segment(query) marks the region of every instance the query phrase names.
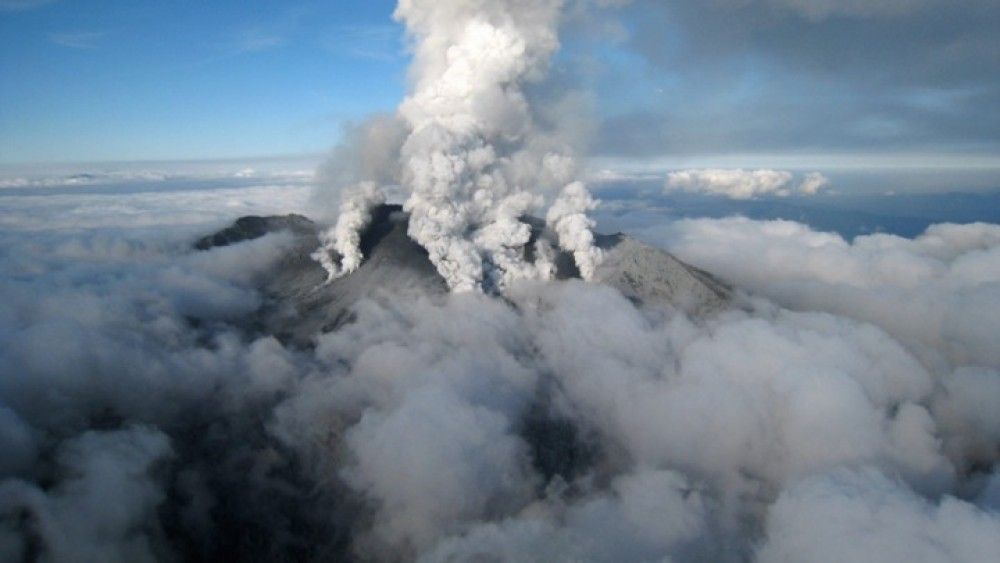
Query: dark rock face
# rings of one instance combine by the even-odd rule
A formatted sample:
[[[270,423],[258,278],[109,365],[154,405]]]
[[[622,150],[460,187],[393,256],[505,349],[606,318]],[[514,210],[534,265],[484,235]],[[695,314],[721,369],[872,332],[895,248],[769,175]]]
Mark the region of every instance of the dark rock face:
[[[365,258],[358,270],[326,284],[326,271],[310,256],[319,246],[318,227],[305,217],[294,215],[275,217],[244,217],[228,228],[199,240],[194,247],[202,250],[259,237],[270,232],[291,231],[296,237],[296,245],[262,281],[262,290],[268,298],[257,319],[259,329],[289,343],[308,346],[316,333],[331,331],[351,320],[351,306],[365,298],[384,293],[397,299],[447,294],[447,286],[430,261],[426,251],[407,236],[408,217],[399,205],[382,205],[374,210],[372,222],[362,235],[361,246]],[[621,234],[597,236],[597,243],[605,252],[605,258],[596,275],[596,281],[616,288],[633,301],[674,307],[692,315],[701,316],[726,307],[730,300],[731,288],[710,274],[686,264],[667,253]],[[579,274],[570,254],[562,252],[556,258],[557,279],[579,278]],[[545,237],[554,243],[555,235],[537,218],[527,217],[526,221],[533,227],[532,241]],[[530,261],[532,243],[524,251]]]
[[[313,222],[304,216],[293,214],[282,216],[247,216],[237,219],[233,225],[215,233],[201,238],[194,243],[194,248],[198,250],[206,250],[213,247],[230,245],[243,241],[261,237],[269,233],[287,230],[296,235],[315,235],[317,227]]]
[[[356,271],[325,284],[327,272],[310,256],[320,245],[315,235],[302,237],[294,252],[290,253],[265,281],[263,289],[270,301],[261,312],[261,324],[283,341],[307,345],[315,334],[335,329],[351,319],[351,306],[363,299],[380,294],[403,298],[447,293],[447,286],[430,261],[426,251],[407,236],[407,218],[400,206],[384,205],[374,210],[372,222],[362,235],[361,246],[365,259]]]

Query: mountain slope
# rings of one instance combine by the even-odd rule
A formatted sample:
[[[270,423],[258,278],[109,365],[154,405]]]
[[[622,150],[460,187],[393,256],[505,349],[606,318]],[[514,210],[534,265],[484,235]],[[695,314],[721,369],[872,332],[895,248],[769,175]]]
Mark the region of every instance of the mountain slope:
[[[285,230],[296,236],[295,246],[275,268],[264,276],[261,288],[269,300],[259,313],[258,328],[288,342],[307,345],[315,334],[335,329],[351,319],[351,306],[363,299],[380,294],[401,298],[446,294],[447,287],[429,259],[425,250],[406,235],[408,216],[397,205],[384,205],[374,209],[372,222],[363,234],[361,245],[365,260],[359,268],[350,274],[325,284],[326,273],[310,255],[319,245],[318,227],[303,217],[243,217],[234,226],[199,240],[195,245],[200,250],[256,238],[270,232]],[[701,316],[726,307],[731,297],[731,289],[710,274],[680,261],[668,253],[621,234],[597,236],[597,243],[605,252],[605,259],[596,274],[596,281],[614,287],[634,301],[675,307],[692,315]],[[556,261],[558,279],[580,277],[569,253],[560,253]],[[554,240],[554,236],[539,219],[525,218],[533,230],[533,240],[542,237]]]

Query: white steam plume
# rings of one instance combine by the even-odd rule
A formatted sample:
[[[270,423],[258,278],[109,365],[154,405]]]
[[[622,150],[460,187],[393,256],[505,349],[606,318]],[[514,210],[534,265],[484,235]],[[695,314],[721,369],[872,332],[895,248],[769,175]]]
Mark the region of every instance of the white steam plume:
[[[567,148],[539,131],[523,87],[544,77],[550,59],[559,47],[557,28],[564,1],[556,0],[533,1],[401,0],[394,15],[406,26],[413,43],[412,90],[397,112],[410,131],[400,151],[399,183],[409,193],[404,207],[410,214],[409,235],[427,250],[432,261],[452,290],[502,289],[515,279],[544,279],[551,276],[551,264],[542,261],[536,265],[525,260],[524,248],[531,238],[531,228],[520,219],[545,203],[540,191],[567,186],[550,224],[559,234],[559,245],[573,253],[584,276],[589,277],[598,258],[584,213],[594,205],[582,183],[571,183],[576,166]],[[325,249],[316,255],[333,275],[341,275],[361,263],[358,242],[372,204],[379,202],[366,192],[344,208],[344,216],[325,239]],[[339,269],[334,269],[327,250],[336,248],[345,258]]]
[[[564,2],[560,0],[535,1],[401,0],[393,16],[405,24],[413,42],[412,91],[399,107],[398,120],[409,131],[399,149],[397,179],[408,195],[404,208],[410,213],[409,235],[427,250],[432,262],[453,291],[506,288],[515,279],[548,279],[554,270],[542,251],[533,264],[525,259],[525,249],[533,231],[521,218],[545,204],[542,192],[564,188],[547,223],[559,236],[559,245],[574,255],[583,278],[589,279],[601,255],[593,246],[592,223],[584,214],[595,206],[582,183],[572,182],[577,167],[565,142],[561,142],[537,127],[523,86],[544,77],[549,61],[559,47],[557,28]],[[370,209],[383,201],[376,196],[375,183],[347,198],[336,226],[323,236],[324,246],[314,255],[334,278],[361,265],[360,234],[370,219]],[[329,251],[335,250],[343,257],[340,266],[335,265]]]
[[[546,219],[550,227],[557,233],[561,247],[573,253],[575,261],[583,279],[591,280],[601,259],[601,251],[594,244],[594,237],[592,231],[595,222],[586,215],[587,212],[596,208],[597,202],[589,193],[581,182],[573,182],[566,187],[548,211]]]
[[[355,270],[360,266],[363,258],[360,246],[361,231],[371,222],[371,210],[386,201],[385,193],[373,182],[361,182],[353,191],[345,193],[337,222],[332,228],[321,234],[321,247],[311,255],[323,266],[327,272],[329,281]],[[334,261],[330,251],[336,251],[341,257],[339,267]]]

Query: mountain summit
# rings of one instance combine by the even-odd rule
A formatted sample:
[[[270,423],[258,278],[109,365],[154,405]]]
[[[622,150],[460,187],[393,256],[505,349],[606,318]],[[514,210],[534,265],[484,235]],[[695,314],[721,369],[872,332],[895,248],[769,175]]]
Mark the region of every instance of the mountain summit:
[[[271,270],[265,273],[259,284],[268,301],[260,312],[259,325],[262,330],[291,343],[307,344],[315,333],[330,331],[349,321],[352,305],[365,298],[382,295],[428,296],[448,293],[447,286],[434,267],[423,248],[407,236],[408,216],[399,205],[380,205],[373,210],[371,222],[362,234],[361,247],[365,260],[356,271],[326,283],[326,271],[309,255],[319,247],[319,226],[301,215],[239,218],[232,226],[195,241],[195,249],[206,250],[260,237],[272,232],[290,232],[295,238],[293,249]],[[668,253],[623,234],[596,235],[596,243],[605,253],[594,280],[615,288],[634,302],[674,307],[694,316],[701,316],[724,308],[731,299],[732,289],[711,274],[683,262]],[[557,280],[580,278],[571,254],[560,252],[556,260]],[[537,238],[554,239],[555,235],[537,218],[527,216],[524,220],[532,227],[532,239],[525,251],[529,252]]]

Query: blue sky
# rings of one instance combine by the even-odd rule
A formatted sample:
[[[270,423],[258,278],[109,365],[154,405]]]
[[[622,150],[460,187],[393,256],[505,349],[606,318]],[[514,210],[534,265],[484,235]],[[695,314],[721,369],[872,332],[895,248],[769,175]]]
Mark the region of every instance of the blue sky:
[[[596,111],[591,154],[619,166],[765,166],[793,168],[929,168],[967,171],[977,177],[960,185],[996,186],[1000,160],[1000,4],[993,0],[880,0],[840,2],[825,0],[634,0],[623,8],[597,13],[572,10],[562,29],[564,49],[554,64],[548,91],[582,89],[594,94]],[[336,142],[343,126],[374,111],[392,111],[405,94],[407,59],[400,26],[392,20],[392,0],[273,2],[220,0],[156,2],[69,0],[0,0],[0,163],[75,162],[236,158],[323,153]]]
[[[12,9],[26,3],[0,0],[0,52],[0,158],[1,162],[218,158],[313,152],[324,149],[335,140],[341,122],[375,111],[393,109],[405,90],[405,57],[402,52],[401,29],[390,18],[393,2],[365,0],[292,4],[260,1],[213,1],[141,2],[112,0],[36,3]]]

